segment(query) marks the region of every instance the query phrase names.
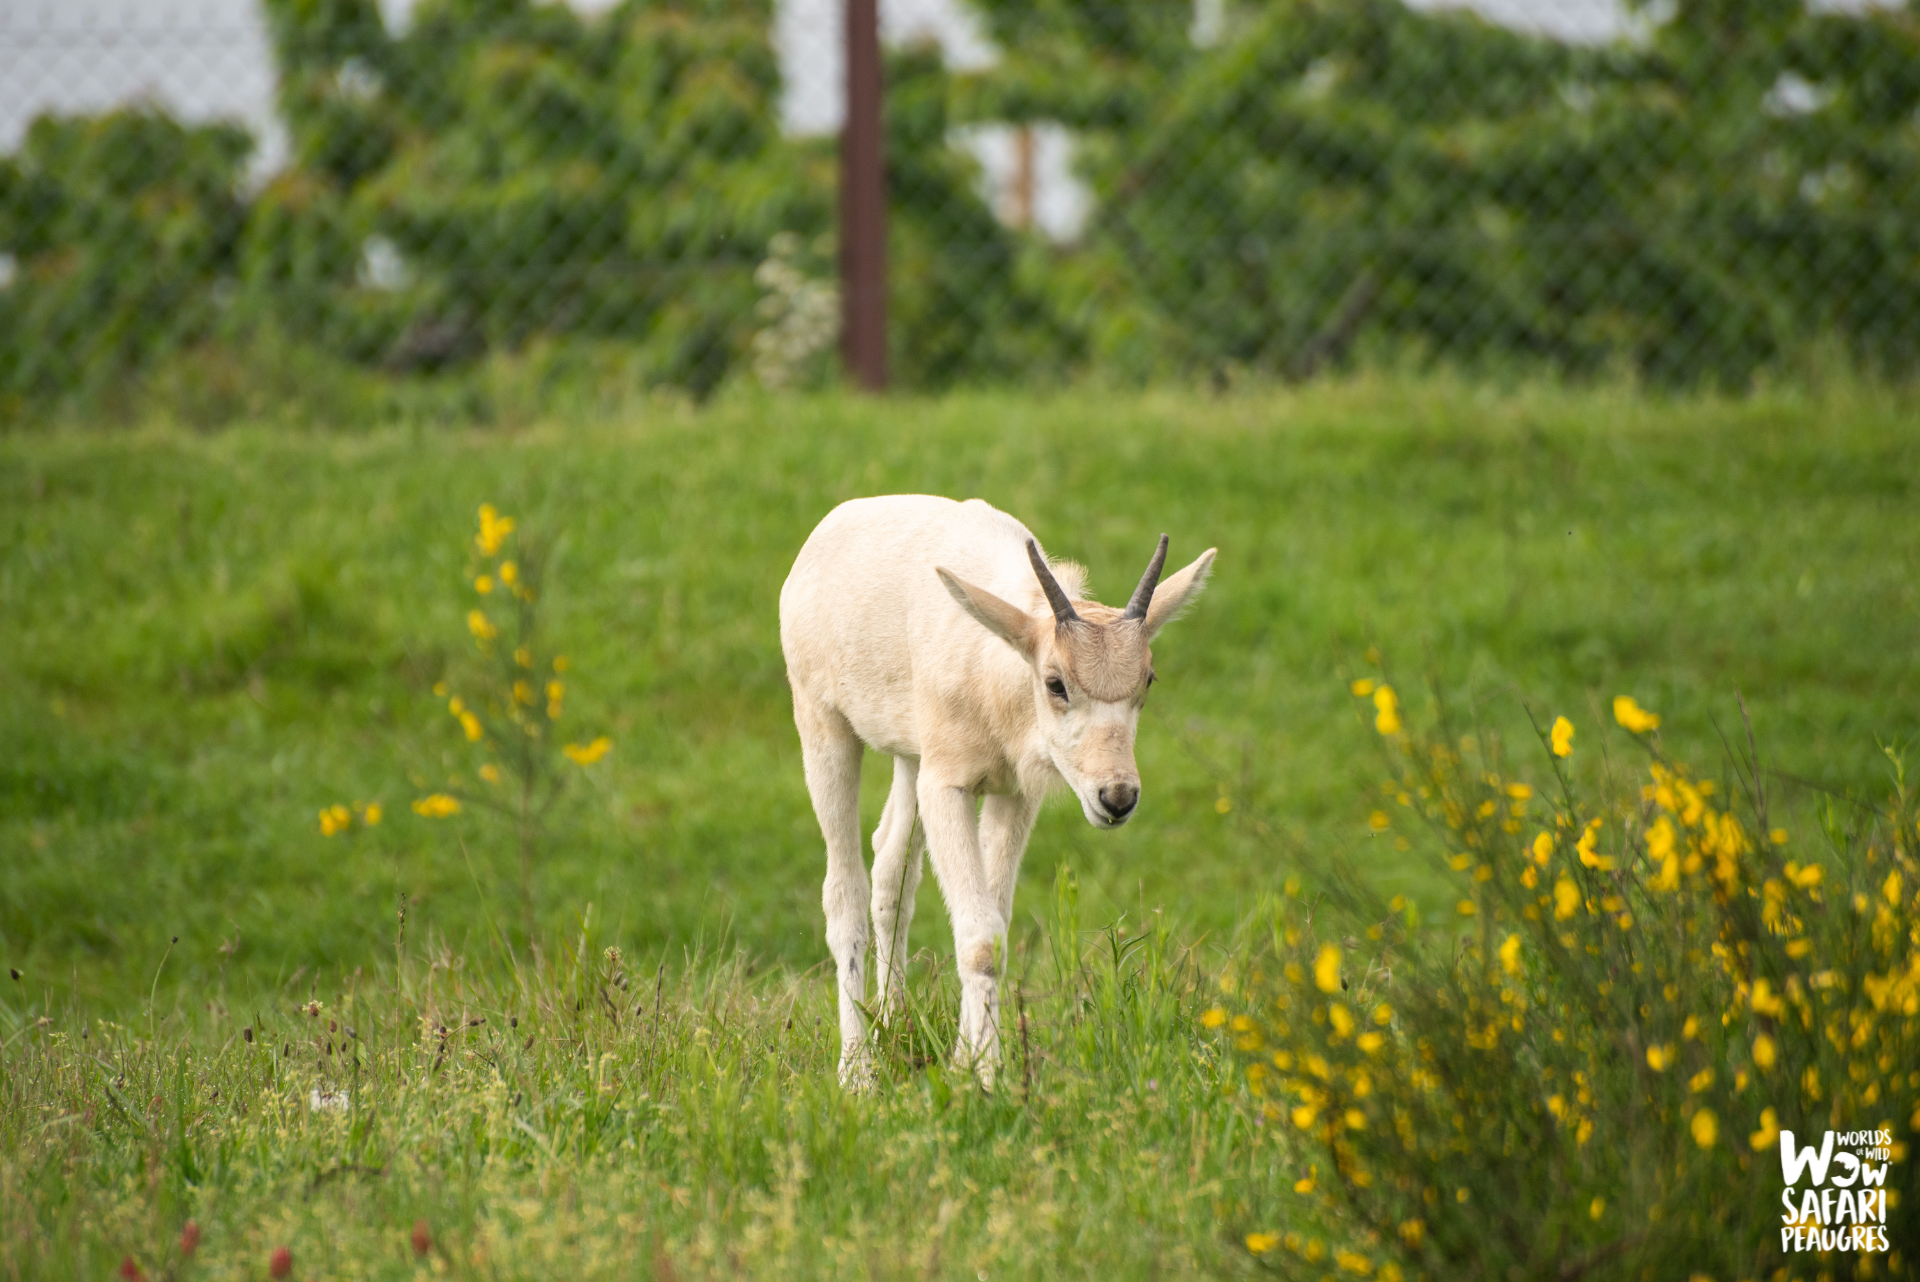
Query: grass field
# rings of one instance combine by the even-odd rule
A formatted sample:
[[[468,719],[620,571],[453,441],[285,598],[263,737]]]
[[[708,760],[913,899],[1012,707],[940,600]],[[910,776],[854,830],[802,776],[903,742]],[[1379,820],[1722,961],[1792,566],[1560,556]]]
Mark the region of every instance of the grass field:
[[[1416,706],[1425,673],[1471,695],[1476,718],[1524,742],[1527,709],[1571,716],[1597,770],[1616,692],[1660,710],[1675,755],[1712,766],[1746,705],[1770,767],[1823,788],[1865,790],[1885,776],[1881,747],[1920,732],[1920,442],[1908,400],[1862,389],[1664,403],[1633,394],[1379,378],[1288,392],[725,402],[507,429],[17,435],[0,446],[0,952],[20,976],[0,997],[13,1113],[0,1182],[13,1276],[99,1276],[128,1250],[156,1252],[188,1212],[209,1217],[208,1276],[257,1276],[274,1235],[338,1241],[317,1276],[402,1275],[406,1226],[425,1217],[460,1241],[434,1267],[533,1277],[546,1249],[597,1261],[581,1271],[976,1273],[1234,1270],[1238,1207],[1286,1175],[1244,1144],[1185,1022],[1211,950],[1261,893],[1349,866],[1374,887],[1437,909],[1441,889],[1368,828],[1380,761],[1346,685],[1373,644]],[[1053,1067],[1035,1105],[959,1087],[897,1052],[899,1090],[868,1106],[838,1096],[814,1016],[825,1009],[818,895],[821,860],[787,707],[774,608],[780,581],[810,527],[839,500],[901,490],[983,497],[1027,520],[1054,553],[1083,561],[1109,600],[1125,594],[1162,529],[1179,564],[1210,544],[1221,554],[1207,597],[1157,645],[1158,686],[1141,724],[1142,813],[1119,833],[1094,834],[1067,803],[1043,814],[1021,880],[1022,964],[1134,946],[1133,960],[1033,970],[1035,1062]],[[557,816],[535,880],[540,962],[512,930],[517,862],[509,837],[473,814],[428,822],[405,803],[473,759],[430,687],[466,650],[464,552],[482,501],[560,539],[545,607],[573,666],[566,724],[617,742]],[[362,1107],[340,1118],[303,1109],[331,1062],[294,1006],[313,997],[362,1029]],[[662,975],[653,1042],[638,1014],[586,1030],[589,972],[617,944],[640,990]],[[121,1112],[137,1144],[47,1133],[80,1102]],[[1081,923],[1121,923],[1102,940],[1043,928],[1062,869],[1078,878]],[[485,1014],[445,1073],[413,1020]],[[380,826],[325,838],[321,807],[380,800]],[[914,932],[935,968],[946,925],[929,877]],[[508,1066],[498,1023],[539,1010],[545,1031]],[[262,1099],[245,1122],[198,1123],[215,1089]],[[996,1208],[994,1189],[1055,1210],[1034,1223]],[[868,770],[866,824],[877,818],[886,771]],[[396,906],[405,894],[413,954],[396,951]]]

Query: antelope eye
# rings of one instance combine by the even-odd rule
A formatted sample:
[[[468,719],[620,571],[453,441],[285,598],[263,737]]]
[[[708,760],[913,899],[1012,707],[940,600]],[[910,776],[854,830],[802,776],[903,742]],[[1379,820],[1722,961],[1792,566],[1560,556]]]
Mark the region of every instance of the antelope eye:
[[[1067,692],[1063,681],[1057,677],[1048,677],[1045,681],[1045,687],[1052,696],[1062,699],[1067,698]]]

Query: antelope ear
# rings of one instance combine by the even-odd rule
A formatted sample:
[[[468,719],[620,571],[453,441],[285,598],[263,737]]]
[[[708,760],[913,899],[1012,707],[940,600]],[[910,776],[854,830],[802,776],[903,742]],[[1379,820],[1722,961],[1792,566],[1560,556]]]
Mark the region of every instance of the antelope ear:
[[[1160,583],[1154,593],[1142,625],[1145,638],[1150,642],[1164,626],[1178,616],[1203,591],[1217,550],[1209,549],[1195,561]]]
[[[965,582],[944,568],[935,568],[940,581],[959,606],[984,627],[1005,641],[1025,657],[1031,659],[1035,650],[1035,619],[1023,610],[985,590]]]

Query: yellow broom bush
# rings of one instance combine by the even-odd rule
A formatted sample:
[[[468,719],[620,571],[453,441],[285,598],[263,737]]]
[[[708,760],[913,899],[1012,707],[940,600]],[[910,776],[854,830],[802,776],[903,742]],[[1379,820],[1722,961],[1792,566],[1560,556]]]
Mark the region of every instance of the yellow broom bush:
[[[414,800],[412,810],[426,818],[446,818],[470,806],[506,819],[513,827],[520,860],[520,895],[524,932],[531,938],[534,926],[532,876],[545,820],[563,792],[572,767],[589,768],[608,754],[613,742],[604,735],[582,742],[564,742],[560,732],[571,666],[569,658],[553,648],[544,628],[541,608],[546,544],[526,537],[516,519],[482,503],[465,574],[473,595],[465,620],[473,646],[471,658],[458,675],[433,687],[477,762],[477,785],[457,776],[443,789]]]
[[[1331,928],[1325,904],[1283,898],[1262,922],[1263,943],[1221,981],[1229,998],[1202,1019],[1240,1062],[1249,1108],[1301,1167],[1291,1204],[1262,1208],[1244,1240],[1256,1257],[1393,1282],[1412,1277],[1758,1279],[1909,1276],[1920,1242],[1908,1150],[1920,1119],[1920,886],[1915,807],[1896,756],[1892,795],[1873,807],[1827,801],[1808,841],[1771,826],[1765,774],[1736,761],[1732,788],[1700,776],[1660,751],[1657,715],[1622,696],[1612,711],[1645,756],[1644,774],[1592,786],[1574,774],[1576,727],[1564,716],[1541,728],[1540,765],[1529,780],[1509,771],[1492,736],[1460,733],[1443,702],[1430,728],[1414,731],[1390,685],[1354,682],[1391,761],[1388,810],[1374,815],[1442,865],[1454,888],[1444,921],[1421,926],[1402,899],[1369,927]],[[1818,1150],[1827,1131],[1838,1132],[1823,1201],[1806,1172],[1789,1192],[1780,1157],[1783,1131]]]

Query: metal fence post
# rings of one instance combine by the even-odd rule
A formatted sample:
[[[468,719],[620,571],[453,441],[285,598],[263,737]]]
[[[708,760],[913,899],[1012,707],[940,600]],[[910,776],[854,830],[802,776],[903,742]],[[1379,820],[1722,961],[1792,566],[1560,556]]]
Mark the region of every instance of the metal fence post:
[[[888,382],[886,332],[886,201],[882,121],[882,89],[877,0],[845,0],[846,114],[840,149],[839,238],[842,308],[842,355],[847,371],[857,385],[868,391],[884,390]]]

